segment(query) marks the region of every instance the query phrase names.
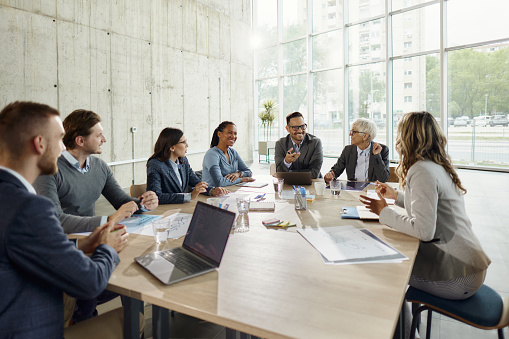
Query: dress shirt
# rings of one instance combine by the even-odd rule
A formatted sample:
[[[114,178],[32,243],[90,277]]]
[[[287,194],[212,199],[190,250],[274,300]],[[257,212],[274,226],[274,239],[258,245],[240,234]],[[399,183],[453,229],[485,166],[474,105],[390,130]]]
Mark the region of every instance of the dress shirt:
[[[90,168],[90,160],[88,156],[85,163],[85,165],[82,169],[81,165],[78,160],[73,157],[68,151],[64,151],[63,153],[62,151],[62,156],[75,168],[81,173],[87,173]]]
[[[169,161],[171,167],[175,173],[181,188],[183,192],[187,188],[183,188],[182,185],[182,178],[180,170],[180,164],[178,158],[176,162],[174,162],[170,160]],[[192,201],[191,200],[191,193],[180,193],[178,194],[182,194],[184,198],[184,203]]]
[[[291,141],[293,145],[293,149],[294,153],[298,153],[300,150],[302,143],[300,144],[296,144],[292,138]],[[289,169],[292,164],[293,163],[289,163],[285,160],[283,161],[285,165],[288,169]]]
[[[357,181],[368,181],[369,158],[371,153],[371,143],[366,149],[362,150],[358,147],[357,146],[357,151],[358,155],[357,158],[357,162],[355,170],[355,177]]]

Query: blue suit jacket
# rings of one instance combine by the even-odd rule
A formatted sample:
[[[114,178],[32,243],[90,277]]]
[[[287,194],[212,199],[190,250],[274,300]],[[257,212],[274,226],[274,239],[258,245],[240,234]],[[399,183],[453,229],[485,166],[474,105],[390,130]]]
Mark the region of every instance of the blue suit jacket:
[[[0,338],[63,338],[63,291],[74,297],[86,299],[94,298],[105,289],[110,275],[120,260],[114,249],[106,245],[99,245],[91,258],[85,256],[63,232],[54,204],[47,198],[30,193],[18,179],[6,171],[0,169],[0,204],[2,211],[0,222]]]
[[[179,166],[181,174],[182,184],[181,186],[175,172],[171,166],[170,160],[163,162],[157,159],[152,159],[147,162],[147,190],[151,190],[158,196],[159,204],[179,204],[184,202],[184,197],[183,193],[189,192],[189,188],[192,188],[201,181],[196,175],[192,169],[186,157],[183,157]],[[208,194],[213,187],[210,186],[206,189]]]

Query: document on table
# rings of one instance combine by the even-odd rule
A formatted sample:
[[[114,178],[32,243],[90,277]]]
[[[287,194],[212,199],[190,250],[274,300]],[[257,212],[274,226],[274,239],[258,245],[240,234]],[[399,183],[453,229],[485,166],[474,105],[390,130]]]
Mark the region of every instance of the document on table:
[[[346,261],[355,261],[352,259],[363,259],[369,261],[387,260],[392,259],[405,260],[409,259],[402,254],[382,241],[367,230],[360,230],[350,225],[348,226],[338,226],[315,229],[304,229],[298,231],[308,242],[318,250],[327,261],[337,263],[349,263]]]
[[[265,194],[265,195],[257,193],[242,191],[244,192],[239,192],[240,190],[236,191],[238,192],[228,194],[228,195],[222,198],[221,204],[220,208],[226,209],[230,211],[237,212],[236,199],[240,197],[250,197],[251,204],[253,205],[253,210],[255,210],[257,205],[258,207],[265,205],[272,207],[267,210],[275,210],[275,202],[273,194]],[[255,199],[257,197],[261,197],[263,198]],[[258,210],[264,210],[263,208]],[[250,209],[251,212],[251,206]]]
[[[323,255],[321,255],[323,260],[325,264],[330,265],[334,265],[357,264],[382,263],[400,263],[404,260],[408,260],[408,258],[400,252],[394,249],[397,253],[393,255],[390,255],[386,257],[367,258],[349,259],[350,260],[331,261],[327,260]],[[379,238],[367,229],[358,229],[362,232],[366,234],[385,245],[391,247],[385,243]]]
[[[378,195],[375,190],[367,190],[367,194],[366,195],[370,198],[377,200],[381,200],[380,199],[378,196]],[[388,205],[393,205],[395,204],[395,200],[393,199],[385,199]]]
[[[192,216],[192,214],[184,213],[176,213],[164,218],[169,220],[170,226],[168,234],[168,238],[174,239],[178,239],[186,234],[189,227]],[[132,233],[153,236],[153,228],[152,223],[146,225],[141,229],[140,229]]]
[[[281,198],[285,200],[293,200],[294,198],[294,191],[292,190],[283,190],[282,192],[282,196]],[[306,190],[306,195],[308,195],[310,194],[309,190]]]
[[[135,215],[131,217],[123,220],[118,223],[124,225],[125,225],[128,233],[137,233],[135,232],[139,230],[144,226],[149,224],[162,217],[159,215]]]

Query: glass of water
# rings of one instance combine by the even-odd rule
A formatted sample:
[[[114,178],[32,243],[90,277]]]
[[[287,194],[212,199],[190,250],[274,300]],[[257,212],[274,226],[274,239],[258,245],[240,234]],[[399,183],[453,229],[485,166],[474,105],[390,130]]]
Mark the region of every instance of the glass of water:
[[[163,219],[158,219],[156,220],[152,223],[153,227],[153,231],[155,242],[158,244],[166,243],[168,237],[168,233],[170,226],[170,220],[169,220],[165,218],[161,218]]]
[[[339,180],[333,180],[331,181],[330,182],[330,187],[331,195],[337,197],[339,197],[341,190],[341,181]]]
[[[282,194],[284,183],[284,179],[277,178],[273,178],[273,184],[275,193],[277,193],[280,200],[282,199]]]
[[[249,211],[250,201],[250,197],[248,196],[244,196],[246,197],[238,197],[236,200],[237,204],[237,208],[238,214],[247,214]]]

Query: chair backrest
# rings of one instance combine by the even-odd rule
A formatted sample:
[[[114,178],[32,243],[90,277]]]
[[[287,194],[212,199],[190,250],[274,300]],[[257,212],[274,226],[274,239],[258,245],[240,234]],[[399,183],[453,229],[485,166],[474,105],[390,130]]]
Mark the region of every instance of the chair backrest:
[[[131,185],[130,188],[130,196],[136,198],[137,198],[146,192],[147,184],[140,184],[136,185]]]
[[[390,174],[390,176],[388,180],[386,181],[391,182],[399,182],[399,179],[395,171],[397,166],[396,164],[390,164],[389,168]]]
[[[271,164],[270,167],[270,175],[274,175],[276,172],[276,164]]]

